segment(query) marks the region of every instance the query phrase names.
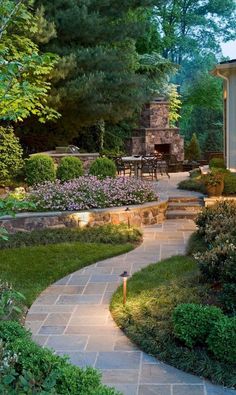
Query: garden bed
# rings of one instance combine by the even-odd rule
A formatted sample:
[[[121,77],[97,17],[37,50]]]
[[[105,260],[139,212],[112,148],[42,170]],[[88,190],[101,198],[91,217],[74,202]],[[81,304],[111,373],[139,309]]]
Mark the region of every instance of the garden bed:
[[[122,288],[120,287],[113,297],[111,304],[111,312],[116,322],[124,331],[128,337],[146,352],[180,369],[209,379],[214,383],[236,388],[236,290],[235,275],[236,233],[235,229],[236,215],[236,206],[229,203],[224,203],[213,208],[205,209],[197,221],[200,230],[190,239],[188,251],[190,255],[185,257],[177,256],[148,267],[139,272],[134,274],[128,282],[128,294],[127,303],[124,308],[122,301]]]

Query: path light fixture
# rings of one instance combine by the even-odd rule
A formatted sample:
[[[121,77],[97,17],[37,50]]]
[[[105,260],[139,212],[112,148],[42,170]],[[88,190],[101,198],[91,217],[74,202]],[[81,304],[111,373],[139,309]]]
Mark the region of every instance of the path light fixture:
[[[128,228],[130,228],[130,214],[129,216],[130,211],[131,211],[129,207],[128,206],[125,210],[126,213],[127,211],[128,216],[127,220],[128,218]]]
[[[127,280],[129,276],[128,272],[126,271],[124,271],[120,276],[123,280],[123,305],[127,304],[126,303],[127,291]]]

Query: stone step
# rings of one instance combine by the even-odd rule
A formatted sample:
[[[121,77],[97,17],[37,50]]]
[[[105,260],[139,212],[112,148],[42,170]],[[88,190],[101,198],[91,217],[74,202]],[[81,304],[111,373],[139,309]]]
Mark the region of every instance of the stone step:
[[[188,203],[168,203],[168,210],[176,210],[193,211],[199,211],[203,206],[203,204],[199,202],[190,202]]]
[[[166,218],[169,219],[196,219],[197,215],[201,212],[201,209],[197,210],[199,211],[195,211],[179,210],[167,210],[166,214]]]
[[[172,197],[168,199],[169,203],[193,203],[191,202],[203,203],[203,199],[196,197]]]

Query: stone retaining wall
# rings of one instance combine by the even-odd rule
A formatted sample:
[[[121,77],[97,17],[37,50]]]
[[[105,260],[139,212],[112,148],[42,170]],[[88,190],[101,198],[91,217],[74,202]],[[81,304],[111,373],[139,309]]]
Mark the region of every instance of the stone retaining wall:
[[[115,224],[124,223],[140,227],[144,225],[149,225],[161,223],[164,221],[167,207],[167,202],[152,202],[141,205],[129,206],[127,212],[127,206],[123,207],[103,209],[96,209],[87,211],[71,212],[53,212],[31,213],[18,213],[14,219],[8,216],[2,217],[0,221],[0,226],[3,226],[11,232],[22,231],[28,231],[36,229],[49,228],[78,227],[102,225],[110,223]]]

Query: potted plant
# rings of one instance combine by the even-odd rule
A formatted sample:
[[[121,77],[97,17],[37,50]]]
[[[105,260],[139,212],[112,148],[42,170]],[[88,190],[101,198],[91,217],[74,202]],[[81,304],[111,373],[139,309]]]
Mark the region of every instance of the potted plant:
[[[221,196],[223,192],[224,188],[224,178],[223,174],[218,172],[219,173],[213,172],[204,176],[204,183],[206,187],[207,193],[209,197],[216,196]]]

